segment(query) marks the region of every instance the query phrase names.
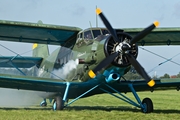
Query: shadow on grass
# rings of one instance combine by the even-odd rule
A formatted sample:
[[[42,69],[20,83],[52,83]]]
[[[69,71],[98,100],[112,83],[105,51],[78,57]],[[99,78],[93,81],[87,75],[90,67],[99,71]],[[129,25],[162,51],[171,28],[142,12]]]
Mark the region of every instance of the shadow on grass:
[[[1,107],[0,110],[52,110],[52,108],[48,107],[26,107],[28,108],[24,107],[26,108],[20,107],[16,107],[18,108],[12,107],[13,108],[9,107]]]
[[[91,110],[97,110],[109,112],[112,111],[117,111],[121,112],[121,111],[125,112],[123,111],[128,112],[132,112],[141,113],[141,109],[133,107],[123,106],[115,106],[117,107],[113,106],[69,106],[65,108],[64,111],[73,111],[71,110],[77,111],[88,110],[86,111]],[[49,107],[34,107],[30,108],[32,107],[26,108],[0,108],[0,110],[46,110],[44,111],[48,110],[48,111],[52,110],[52,108],[48,106]],[[163,113],[170,114],[174,113],[178,113],[179,115],[180,111],[180,110],[168,109],[163,110],[161,109],[156,109],[152,112],[154,113],[158,113],[156,114]]]
[[[141,109],[139,108],[124,106],[126,107],[122,106],[116,106],[118,107],[112,106],[74,106],[70,107],[67,107],[66,110],[80,110],[78,111],[83,110],[95,110],[110,111],[114,111],[112,110],[116,111],[120,111],[135,112],[141,112]],[[162,110],[158,109],[156,109],[152,112],[155,113],[180,113],[180,110],[168,109],[165,110],[161,109]]]
[[[116,106],[70,106],[64,109],[69,110],[75,110],[79,111],[84,110],[98,110],[110,112],[111,111],[128,111],[137,112],[140,110],[135,108],[130,107],[118,106],[114,107]]]

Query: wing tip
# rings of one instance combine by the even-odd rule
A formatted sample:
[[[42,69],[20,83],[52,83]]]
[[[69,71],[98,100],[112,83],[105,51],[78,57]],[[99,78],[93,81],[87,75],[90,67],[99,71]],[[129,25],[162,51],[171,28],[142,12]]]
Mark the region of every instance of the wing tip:
[[[36,43],[34,43],[32,49],[35,50],[33,49],[37,48],[38,44]]]
[[[150,87],[153,87],[155,85],[155,81],[153,79],[151,80],[147,83]]]

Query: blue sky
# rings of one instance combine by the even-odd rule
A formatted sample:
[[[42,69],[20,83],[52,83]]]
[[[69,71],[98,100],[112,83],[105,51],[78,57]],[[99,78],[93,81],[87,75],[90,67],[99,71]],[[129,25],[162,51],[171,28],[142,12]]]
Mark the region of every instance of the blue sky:
[[[39,0],[0,0],[0,19],[3,20],[21,21],[28,22],[32,22],[36,23],[38,20],[42,20],[43,23],[60,25],[75,26],[84,29],[89,27],[89,21],[91,22],[92,26],[96,26],[96,20],[95,9],[97,5],[102,10],[109,21],[114,28],[144,28],[148,26],[157,19],[160,23],[160,27],[180,27],[180,0],[163,1],[165,0],[151,0],[147,1],[143,0],[113,0],[109,1],[101,0],[91,0],[87,1],[83,0]],[[160,63],[165,60],[147,52],[143,50],[139,49],[138,61],[144,66],[145,70],[148,71],[155,67]],[[145,48],[166,58],[170,58],[179,53],[179,46],[167,47],[158,47],[145,47]],[[165,72],[171,75],[180,73],[180,67],[170,62],[168,62],[158,67],[152,72],[148,74],[152,75],[155,73],[159,76],[163,75]],[[32,44],[25,44],[4,42],[0,42],[0,44],[5,46],[17,53],[21,54],[32,49]],[[14,55],[13,53],[6,50],[0,45],[1,55]],[[98,27],[105,27],[99,18],[98,17]],[[180,56],[177,56],[172,60],[180,63]],[[28,55],[32,52],[28,52],[28,54],[22,54],[24,55]]]

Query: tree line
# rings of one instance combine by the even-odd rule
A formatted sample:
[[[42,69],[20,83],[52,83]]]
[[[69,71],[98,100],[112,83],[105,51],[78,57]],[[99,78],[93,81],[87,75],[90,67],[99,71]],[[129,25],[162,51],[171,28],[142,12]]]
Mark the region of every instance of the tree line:
[[[125,79],[130,80],[134,80],[139,79],[137,80],[142,79],[143,79],[137,72],[134,68],[135,67],[131,67],[131,68],[124,76]],[[159,76],[150,76],[154,79],[158,79],[165,78],[180,78],[180,72],[176,75],[170,75],[167,73],[166,72],[163,76],[157,77]]]

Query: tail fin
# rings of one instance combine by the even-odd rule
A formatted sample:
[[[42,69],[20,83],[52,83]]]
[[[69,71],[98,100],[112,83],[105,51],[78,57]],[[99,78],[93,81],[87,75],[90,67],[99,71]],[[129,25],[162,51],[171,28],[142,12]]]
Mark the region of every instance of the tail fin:
[[[48,45],[44,44],[40,44],[34,43],[33,46],[33,54],[32,52],[33,56],[34,57],[38,57],[47,58],[49,56],[49,52]]]
[[[44,44],[39,44],[35,43],[34,42],[33,46],[32,50],[33,48],[32,56],[35,57],[39,57],[43,58],[43,60],[40,65],[41,66],[36,66],[32,69],[33,73],[33,76],[40,76],[39,73],[39,68],[42,68],[44,64],[45,58],[46,60],[49,55],[49,52],[48,45]]]

